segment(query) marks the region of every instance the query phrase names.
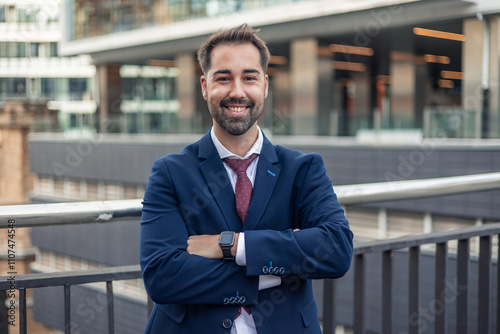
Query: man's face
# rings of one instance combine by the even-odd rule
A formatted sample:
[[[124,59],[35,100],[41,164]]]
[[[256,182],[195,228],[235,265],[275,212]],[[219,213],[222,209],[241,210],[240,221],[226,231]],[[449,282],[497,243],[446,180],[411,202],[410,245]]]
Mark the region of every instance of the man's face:
[[[251,44],[238,45],[240,46],[220,45],[211,50],[211,65],[206,76],[202,76],[201,81],[203,96],[207,101],[210,112],[214,120],[214,126],[218,126],[231,135],[240,135],[246,133],[256,122],[262,113],[264,100],[267,96],[268,88],[268,79],[260,64],[260,56],[258,50]]]

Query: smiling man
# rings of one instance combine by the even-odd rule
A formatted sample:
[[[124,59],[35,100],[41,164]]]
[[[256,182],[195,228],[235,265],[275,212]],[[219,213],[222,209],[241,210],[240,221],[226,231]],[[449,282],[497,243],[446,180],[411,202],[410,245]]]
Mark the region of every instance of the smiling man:
[[[349,269],[352,253],[352,233],[334,193],[321,158],[318,154],[306,154],[271,144],[257,125],[268,91],[267,65],[270,55],[265,43],[256,35],[257,31],[245,24],[213,34],[199,49],[198,57],[203,73],[201,80],[202,91],[213,119],[213,128],[197,142],[186,147],[178,154],[167,155],[155,161],[144,198],[141,225],[141,265],[145,286],[155,305],[145,332],[157,334],[229,333],[234,334],[321,333],[310,279],[342,277]]]

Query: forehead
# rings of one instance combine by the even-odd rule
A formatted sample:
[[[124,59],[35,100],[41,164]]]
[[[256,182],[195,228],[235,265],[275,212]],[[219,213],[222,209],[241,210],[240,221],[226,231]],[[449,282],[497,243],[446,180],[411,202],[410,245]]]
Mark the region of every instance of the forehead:
[[[210,72],[211,72],[223,69],[228,69],[232,71],[236,71],[244,69],[256,69],[261,70],[260,57],[259,51],[252,44],[230,45],[223,44],[217,46],[212,50]]]

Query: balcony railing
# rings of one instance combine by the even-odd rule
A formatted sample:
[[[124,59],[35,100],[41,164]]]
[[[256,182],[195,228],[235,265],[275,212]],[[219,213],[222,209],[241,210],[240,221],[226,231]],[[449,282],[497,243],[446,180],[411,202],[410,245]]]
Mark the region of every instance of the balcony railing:
[[[457,286],[466,289],[457,294],[456,313],[456,333],[467,333],[468,323],[468,290],[469,286],[470,238],[480,237],[479,261],[479,274],[477,321],[477,333],[488,333],[490,325],[490,296],[492,253],[492,237],[500,234],[500,223],[457,230],[375,241],[354,245],[354,332],[360,334],[365,332],[366,280],[366,255],[375,253],[382,254],[382,305],[381,309],[382,327],[380,331],[385,334],[392,333],[393,267],[394,251],[408,249],[409,259],[409,274],[408,289],[409,313],[411,318],[419,319],[419,261],[422,244],[434,244],[436,249],[435,258],[435,302],[441,301],[446,282],[448,251],[447,241],[458,240],[457,261]],[[111,201],[3,206],[0,213],[0,228],[9,228],[34,227],[65,224],[105,223],[114,221],[137,220],[141,213],[141,200],[119,200]],[[500,173],[483,174],[422,180],[402,181],[342,186],[336,186],[335,190],[342,205],[349,205],[383,201],[422,198],[453,194],[500,189]],[[59,286],[64,288],[65,318],[65,333],[71,333],[71,306],[70,293],[72,285],[100,282],[106,282],[106,291],[108,307],[108,333],[115,333],[113,281],[142,278],[139,265],[80,271],[19,275],[15,277],[15,282],[9,281],[9,277],[0,277],[0,291],[19,290],[19,323],[21,334],[27,333],[26,314],[26,289]],[[323,285],[323,328],[325,334],[333,334],[335,329],[334,294],[336,280],[325,279]],[[435,333],[445,333],[446,324],[446,305],[442,305],[442,310],[434,315]],[[420,321],[408,321],[408,333],[421,333]],[[497,323],[497,333],[500,329],[500,308],[498,304],[500,293],[497,289]],[[500,271],[496,282],[500,287]],[[152,303],[148,303],[148,309],[151,309]]]

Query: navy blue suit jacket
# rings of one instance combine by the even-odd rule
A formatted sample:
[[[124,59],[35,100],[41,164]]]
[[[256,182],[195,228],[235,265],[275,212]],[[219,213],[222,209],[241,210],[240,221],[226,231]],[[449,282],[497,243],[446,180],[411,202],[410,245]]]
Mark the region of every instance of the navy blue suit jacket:
[[[336,198],[321,157],[317,154],[306,154],[279,146],[274,146],[265,138],[258,163],[252,198],[246,222],[242,228],[235,209],[234,193],[225,169],[209,133],[199,141],[184,148],[180,154],[170,154],[155,161],[144,197],[141,225],[140,259],[145,287],[152,300],[156,303],[145,332],[157,334],[230,333],[230,326],[241,303],[250,307],[259,334],[292,333],[321,333],[310,279],[334,278],[343,276],[349,268],[352,254],[352,235],[343,211]],[[214,260],[186,253],[187,240],[190,235],[217,234],[228,230],[245,233],[247,267],[238,266],[234,261]],[[258,291],[259,275],[281,275],[282,281],[280,286]]]

